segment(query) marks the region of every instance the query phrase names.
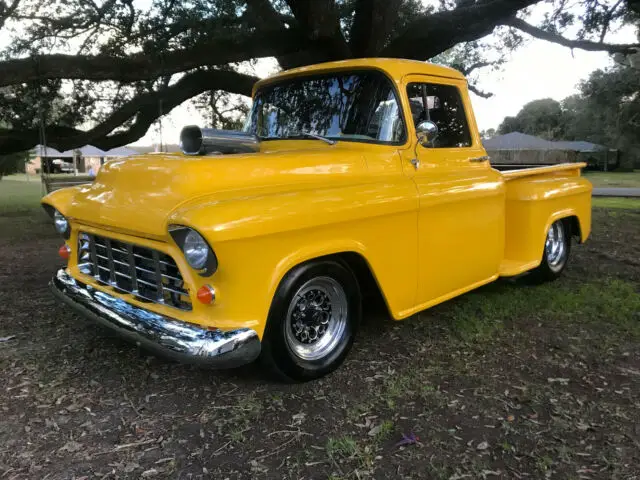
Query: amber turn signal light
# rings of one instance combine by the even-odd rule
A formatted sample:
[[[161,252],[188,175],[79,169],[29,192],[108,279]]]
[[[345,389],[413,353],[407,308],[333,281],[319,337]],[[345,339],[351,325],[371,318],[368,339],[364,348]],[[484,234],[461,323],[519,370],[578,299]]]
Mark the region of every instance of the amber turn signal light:
[[[215,291],[212,287],[208,285],[204,285],[198,289],[197,293],[197,297],[200,302],[204,304],[210,304],[214,302],[215,298]]]
[[[60,247],[58,251],[59,256],[65,260],[68,260],[70,256],[70,250],[69,246],[65,244]]]

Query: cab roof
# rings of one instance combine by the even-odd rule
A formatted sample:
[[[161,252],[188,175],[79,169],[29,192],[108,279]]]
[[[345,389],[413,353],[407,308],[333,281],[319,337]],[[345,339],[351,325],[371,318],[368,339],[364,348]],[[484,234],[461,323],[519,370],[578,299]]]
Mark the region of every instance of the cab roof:
[[[463,80],[465,79],[464,75],[458,71],[454,69],[425,62],[413,60],[390,58],[363,58],[338,61],[324,63],[301,67],[284,71],[270,77],[261,80],[254,85],[253,92],[264,85],[294,76],[315,73],[324,73],[337,70],[342,70],[372,68],[384,71],[386,73],[397,82],[406,75],[411,74],[421,74]]]

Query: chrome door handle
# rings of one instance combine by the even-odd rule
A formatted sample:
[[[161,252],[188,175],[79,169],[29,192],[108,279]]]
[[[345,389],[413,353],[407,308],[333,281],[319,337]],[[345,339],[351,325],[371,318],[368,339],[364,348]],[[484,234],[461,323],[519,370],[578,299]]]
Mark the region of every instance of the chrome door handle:
[[[413,168],[418,169],[420,165],[420,163],[419,159],[415,158],[414,158],[410,160],[410,163],[415,167]]]
[[[469,159],[470,162],[480,162],[489,161],[491,157],[487,156],[480,156],[482,157],[478,157]]]

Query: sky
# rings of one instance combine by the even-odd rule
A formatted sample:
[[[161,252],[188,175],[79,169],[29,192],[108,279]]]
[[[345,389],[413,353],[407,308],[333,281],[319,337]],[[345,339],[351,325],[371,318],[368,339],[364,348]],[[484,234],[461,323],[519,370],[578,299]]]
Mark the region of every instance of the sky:
[[[483,90],[493,93],[493,97],[485,99],[472,94],[472,102],[480,130],[491,128],[497,128],[505,116],[514,116],[527,103],[533,100],[550,97],[559,101],[572,94],[577,93],[577,86],[581,80],[587,79],[592,71],[612,65],[612,61],[606,52],[588,52],[581,50],[571,50],[562,46],[540,40],[533,40],[527,45],[517,50],[500,71],[487,73],[481,80]],[[628,44],[635,41],[631,34]]]

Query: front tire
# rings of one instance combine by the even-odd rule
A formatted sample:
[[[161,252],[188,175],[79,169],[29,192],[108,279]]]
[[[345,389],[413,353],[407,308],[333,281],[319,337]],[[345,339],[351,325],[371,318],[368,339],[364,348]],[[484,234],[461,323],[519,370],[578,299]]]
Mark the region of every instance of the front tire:
[[[352,346],[361,315],[361,297],[357,280],[348,266],[337,260],[318,260],[299,265],[289,272],[281,282],[273,299],[262,344],[261,360],[281,379],[301,382],[318,378],[335,370],[344,360]]]
[[[531,272],[531,279],[536,283],[540,283],[554,280],[560,276],[566,267],[568,263],[571,246],[571,223],[565,219],[561,219],[554,222],[550,227],[546,236],[542,259],[540,265]]]

